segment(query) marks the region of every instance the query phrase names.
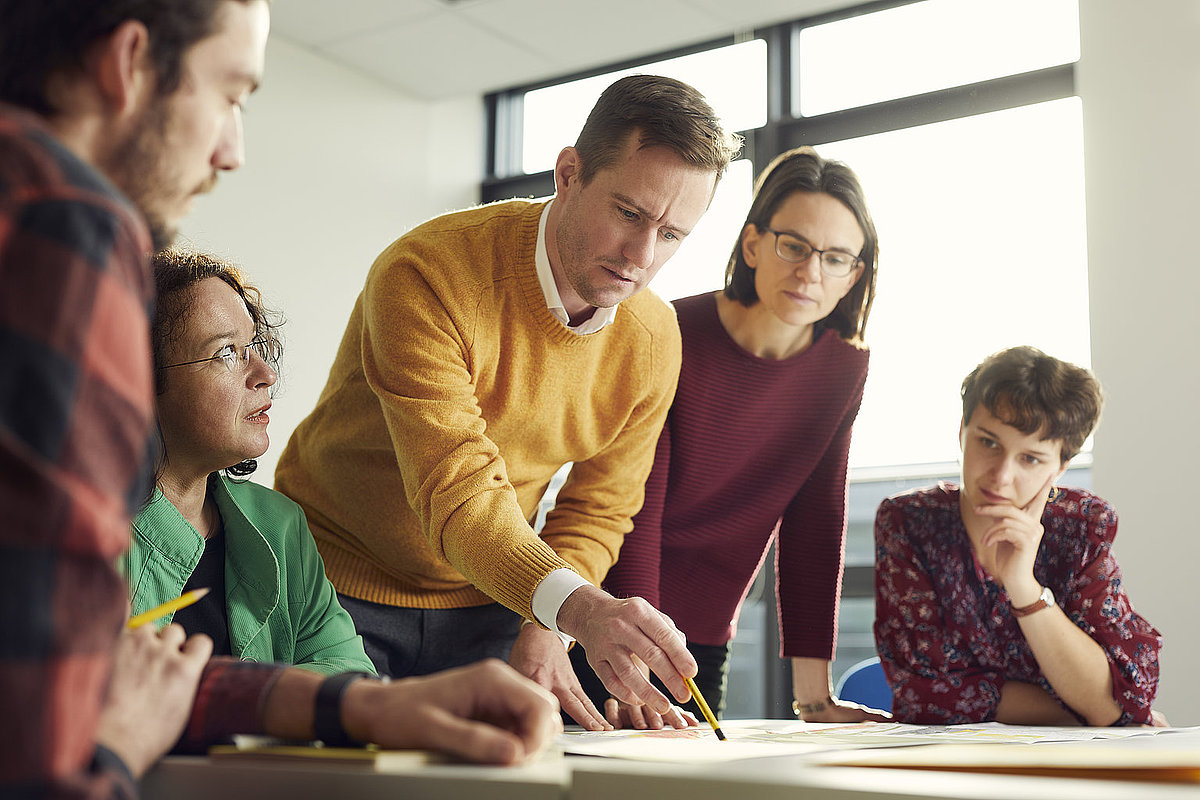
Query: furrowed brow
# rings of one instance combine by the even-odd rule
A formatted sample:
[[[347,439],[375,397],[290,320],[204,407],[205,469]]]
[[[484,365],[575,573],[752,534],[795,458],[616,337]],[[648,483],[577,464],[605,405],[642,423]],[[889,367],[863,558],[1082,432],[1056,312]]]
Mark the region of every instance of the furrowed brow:
[[[618,193],[613,193],[613,198],[623,205],[626,205],[636,211],[644,217],[651,220],[657,220],[657,217],[628,196]],[[668,224],[663,227],[680,237],[683,238],[690,234],[692,230],[676,225],[672,225]]]

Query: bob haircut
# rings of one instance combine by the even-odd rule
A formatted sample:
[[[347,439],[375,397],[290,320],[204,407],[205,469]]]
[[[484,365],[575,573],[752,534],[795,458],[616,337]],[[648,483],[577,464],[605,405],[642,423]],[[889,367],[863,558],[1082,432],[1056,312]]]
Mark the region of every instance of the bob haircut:
[[[857,345],[865,345],[865,329],[875,294],[877,261],[879,249],[877,233],[856,173],[843,163],[822,158],[811,147],[799,147],[780,154],[760,173],[755,183],[752,204],[743,227],[752,223],[761,232],[770,228],[772,217],[789,197],[798,192],[828,194],[846,206],[855,217],[864,236],[864,245],[858,256],[863,263],[863,272],[856,283],[830,314],[820,324],[833,329],[843,339]],[[742,248],[742,237],[740,232],[727,265],[724,296],[750,307],[758,302],[754,271],[745,261]]]
[[[1050,356],[1031,346],[1020,346],[998,352],[988,357],[965,378],[962,385],[963,423],[967,423],[980,404],[999,419],[1027,435],[1037,434],[1044,440],[1061,440],[1061,463],[1065,464],[1078,453],[1084,441],[1098,423],[1103,402],[1100,384],[1089,370]]]
[[[169,370],[165,369],[168,346],[182,337],[183,330],[193,309],[191,288],[207,278],[218,277],[236,291],[245,304],[254,324],[256,339],[265,339],[269,345],[269,364],[275,369],[282,354],[282,344],[279,334],[282,318],[264,305],[259,291],[244,280],[241,272],[234,266],[213,256],[197,252],[170,249],[155,253],[152,263],[157,301],[151,332],[155,388],[158,396],[166,392]],[[255,459],[248,459],[226,469],[228,475],[244,478],[257,468]],[[156,483],[169,458],[160,433],[159,463],[156,471]]]
[[[623,150],[630,136],[638,134],[640,149],[656,146],[666,146],[689,165],[714,172],[718,182],[728,165],[740,152],[741,137],[726,132],[712,108],[699,92],[687,84],[671,78],[649,75],[633,75],[618,80],[605,89],[590,112],[574,146],[580,156],[580,181],[586,185],[598,171],[612,165]]]
[[[157,94],[161,97],[174,93],[182,83],[184,57],[191,47],[214,33],[216,12],[226,2],[252,2],[248,0],[0,0],[0,100],[48,116],[63,110],[53,107],[46,93],[50,77],[59,71],[82,71],[88,50],[92,44],[112,34],[120,25],[131,20],[141,22],[148,29],[150,46],[149,56],[155,70]]]

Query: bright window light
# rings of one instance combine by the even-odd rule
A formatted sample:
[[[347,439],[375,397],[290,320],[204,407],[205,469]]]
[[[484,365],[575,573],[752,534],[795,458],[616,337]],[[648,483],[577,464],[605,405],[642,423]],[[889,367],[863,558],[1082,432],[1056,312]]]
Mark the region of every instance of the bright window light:
[[[524,94],[523,155],[523,171],[531,173],[552,169],[561,147],[575,142],[589,112],[604,89],[619,78],[634,74],[657,74],[682,80],[699,90],[713,107],[728,130],[739,131],[760,127],[766,122],[766,43],[758,39],[532,91]]]
[[[962,379],[986,354],[1025,343],[1082,366],[1090,366],[1088,284],[1085,225],[1081,103],[1077,97],[1049,102],[820,146],[820,154],[848,163],[860,176],[879,233],[881,248],[876,300],[866,333],[872,356],[865,396],[854,432],[850,463],[854,468],[955,461],[958,457],[957,424],[961,414],[959,391]]]
[[[732,163],[719,184],[711,206],[700,222],[650,284],[651,288],[665,300],[672,300],[722,288],[727,263],[750,206],[753,181],[752,165],[748,160],[743,159]]]
[[[1078,61],[1079,55],[1078,0],[928,0],[921,2],[803,29],[799,38],[798,86],[799,110],[805,117]]]

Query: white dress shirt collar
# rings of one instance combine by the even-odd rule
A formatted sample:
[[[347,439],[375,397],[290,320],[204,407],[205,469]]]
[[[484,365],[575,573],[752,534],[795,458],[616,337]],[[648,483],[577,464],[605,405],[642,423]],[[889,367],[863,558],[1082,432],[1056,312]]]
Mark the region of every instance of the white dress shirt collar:
[[[555,317],[574,333],[584,335],[599,331],[614,321],[617,313],[617,306],[606,308],[597,308],[591,317],[576,326],[571,325],[552,272],[546,247],[546,226],[548,214],[554,200],[551,200],[545,207],[540,217],[536,248],[535,262],[538,279],[548,308]]]

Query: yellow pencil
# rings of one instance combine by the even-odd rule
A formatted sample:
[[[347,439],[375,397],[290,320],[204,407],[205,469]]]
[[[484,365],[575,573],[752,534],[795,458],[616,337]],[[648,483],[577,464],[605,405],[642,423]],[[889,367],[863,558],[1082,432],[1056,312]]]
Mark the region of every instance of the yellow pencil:
[[[694,700],[701,710],[704,716],[713,729],[718,739],[722,741],[727,740],[710,708],[701,694],[693,679],[685,677],[684,679]]]
[[[156,620],[167,614],[184,608],[198,601],[209,592],[209,588],[200,588],[185,593],[178,598],[166,602],[154,608],[135,616],[128,620],[126,627],[130,629],[134,629],[152,621]]]

